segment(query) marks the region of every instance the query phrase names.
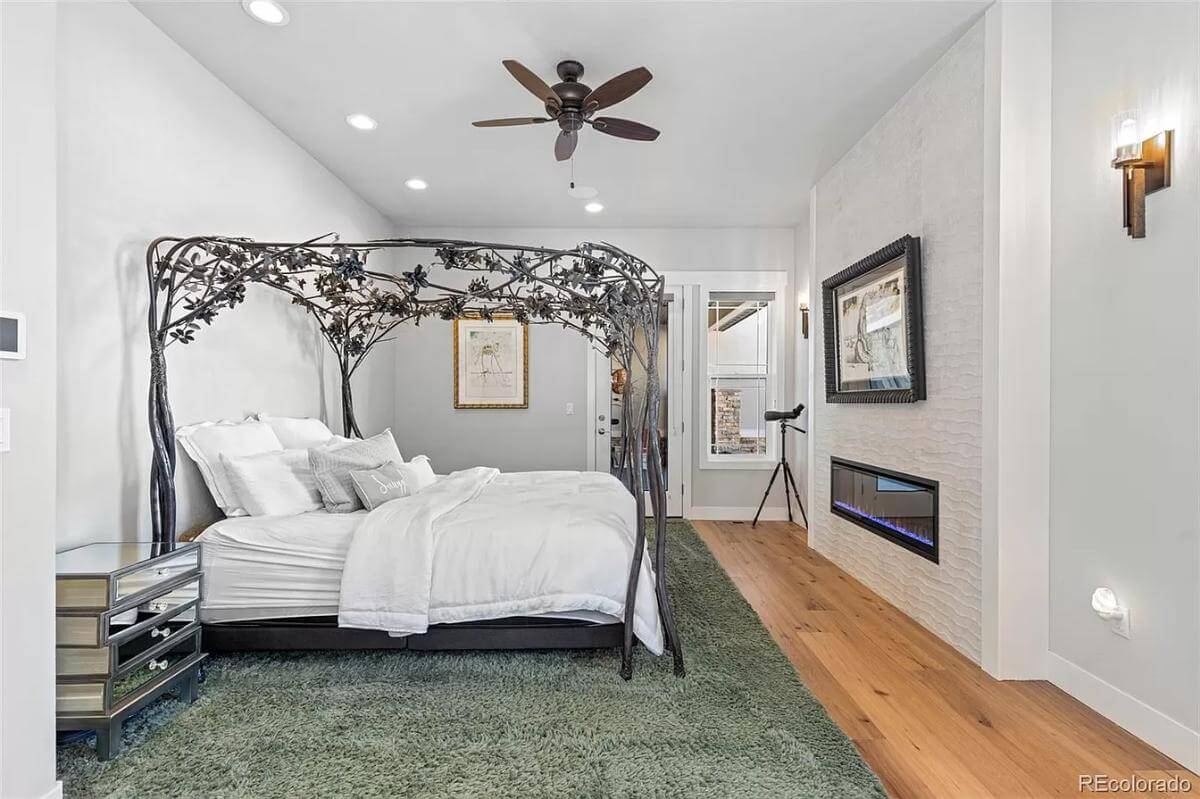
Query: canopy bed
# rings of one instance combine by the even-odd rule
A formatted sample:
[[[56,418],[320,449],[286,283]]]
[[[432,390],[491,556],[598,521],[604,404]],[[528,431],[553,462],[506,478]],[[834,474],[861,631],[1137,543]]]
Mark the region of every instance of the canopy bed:
[[[147,250],[150,358],[149,425],[153,449],[149,496],[154,542],[166,552],[176,547],[176,429],[169,401],[166,354],[172,346],[189,344],[219,313],[240,304],[252,284],[283,292],[312,316],[340,366],[343,451],[390,446],[397,468],[425,468],[430,485],[404,501],[383,502],[366,513],[327,507],[291,516],[232,514],[203,533],[206,567],[205,641],[209,649],[403,648],[434,649],[622,647],[621,676],[631,679],[634,636],[655,653],[670,649],[677,675],[685,670],[666,585],[666,503],[659,440],[643,432],[660,411],[655,330],[663,304],[664,279],[643,261],[612,245],[586,243],[569,250],[452,240],[403,238],[343,244],[332,234],[299,243],[264,242],[220,236],[158,238]],[[489,320],[508,315],[523,323],[562,325],[588,338],[630,373],[635,363],[648,378],[623,390],[624,466],[617,476],[567,472],[500,474],[494,469],[467,469],[437,480],[427,464],[403,463],[389,432],[364,440],[355,416],[351,378],[373,348],[402,324],[428,318]],[[416,251],[423,262],[399,274],[367,268],[369,256],[385,251]],[[443,272],[467,273],[465,289],[439,278]],[[654,525],[653,552],[647,554],[648,509]],[[308,450],[310,460],[322,458],[327,444]],[[239,575],[239,565],[250,563],[254,578]]]

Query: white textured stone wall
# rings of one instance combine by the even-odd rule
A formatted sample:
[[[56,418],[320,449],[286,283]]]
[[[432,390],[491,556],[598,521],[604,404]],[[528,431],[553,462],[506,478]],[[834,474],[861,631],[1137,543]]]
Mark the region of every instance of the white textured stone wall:
[[[811,540],[816,549],[976,662],[981,658],[981,544],[983,237],[984,38],[982,21],[969,30],[817,184],[815,194],[815,261],[817,283],[907,233],[922,239],[927,400],[909,405],[827,404],[824,399],[824,346],[818,290],[813,291],[816,373],[814,377],[814,487]],[[934,564],[830,512],[830,456],[848,458],[937,480],[940,484],[940,564]]]

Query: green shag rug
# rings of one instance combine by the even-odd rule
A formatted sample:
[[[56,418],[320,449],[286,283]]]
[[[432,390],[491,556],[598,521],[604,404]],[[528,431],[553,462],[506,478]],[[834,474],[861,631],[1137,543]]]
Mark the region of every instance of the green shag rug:
[[[126,751],[106,764],[98,762],[89,743],[60,749],[58,765],[67,796],[164,797],[825,797],[884,797],[882,787],[849,741],[803,685],[758,618],[687,522],[671,521],[669,580],[687,664],[687,677],[675,678],[669,653],[657,659],[639,647],[631,683],[618,677],[619,651],[480,653],[341,652],[253,654],[211,658],[198,701],[189,708],[167,698],[125,723]]]

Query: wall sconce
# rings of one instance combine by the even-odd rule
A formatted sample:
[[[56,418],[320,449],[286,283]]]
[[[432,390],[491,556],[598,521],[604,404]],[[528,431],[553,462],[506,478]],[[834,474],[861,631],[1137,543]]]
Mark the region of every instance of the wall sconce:
[[[809,339],[809,306],[805,303],[799,303],[799,309],[801,316],[801,323],[802,335],[804,339]]]
[[[1131,238],[1145,238],[1145,196],[1170,186],[1173,131],[1166,130],[1146,139],[1141,139],[1137,111],[1125,111],[1114,116],[1112,122],[1113,168],[1122,170],[1123,212],[1123,224]]]

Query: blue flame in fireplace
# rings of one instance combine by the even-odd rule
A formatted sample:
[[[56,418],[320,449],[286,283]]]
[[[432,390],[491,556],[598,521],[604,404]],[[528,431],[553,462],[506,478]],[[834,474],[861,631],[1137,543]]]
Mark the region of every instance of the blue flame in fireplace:
[[[835,499],[834,505],[855,515],[876,523],[907,538],[927,546],[931,547],[935,544],[932,539],[902,527],[887,519],[870,514],[848,503]]]

